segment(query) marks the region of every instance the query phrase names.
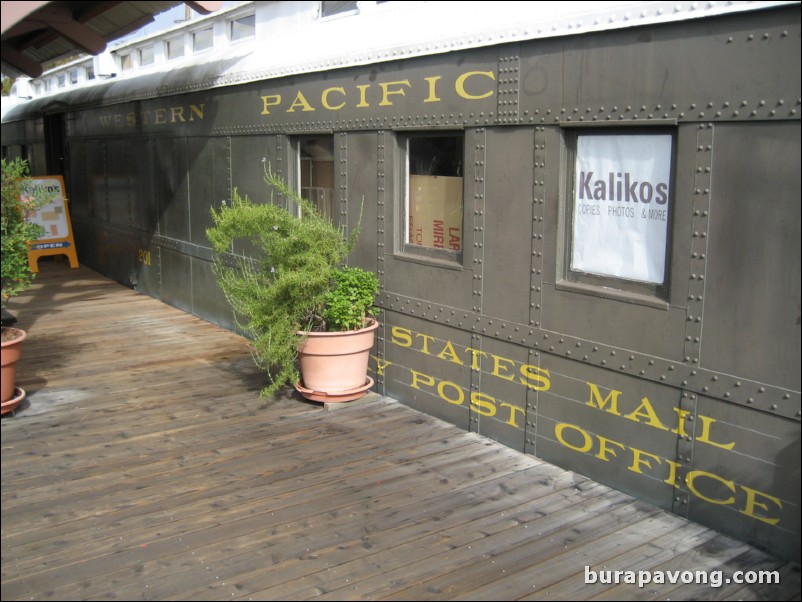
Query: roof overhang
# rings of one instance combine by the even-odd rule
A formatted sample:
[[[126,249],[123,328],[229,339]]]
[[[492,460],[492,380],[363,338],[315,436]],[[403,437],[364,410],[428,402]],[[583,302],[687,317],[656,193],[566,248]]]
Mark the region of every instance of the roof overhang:
[[[0,54],[4,73],[17,75],[22,74],[37,78],[43,73],[43,64],[77,52],[98,55],[106,49],[107,43],[131,33],[153,21],[154,16],[184,3],[200,14],[209,14],[220,9],[223,1],[195,0],[186,2],[163,1],[142,2],[128,1],[2,1],[2,45]]]

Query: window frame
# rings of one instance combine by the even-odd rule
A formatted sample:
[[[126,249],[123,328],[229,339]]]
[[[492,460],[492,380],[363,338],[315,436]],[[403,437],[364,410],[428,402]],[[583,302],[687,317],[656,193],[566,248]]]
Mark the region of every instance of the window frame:
[[[186,41],[185,37],[182,33],[181,35],[172,37],[165,40],[165,56],[168,61],[175,60],[182,58],[186,55]],[[180,54],[174,54],[174,51],[180,48]]]
[[[152,65],[156,63],[156,57],[155,46],[152,44],[144,46],[138,48],[137,51],[139,62],[139,67],[144,67]]]
[[[233,18],[227,21],[227,33],[229,42],[233,44],[244,42],[255,39],[256,35],[256,17],[255,13],[250,13]],[[236,25],[242,25],[242,21],[246,19],[252,19],[253,23],[252,30],[246,35],[240,35],[236,38],[234,30]]]
[[[559,233],[561,242],[557,256],[557,289],[571,291],[625,301],[638,304],[667,309],[670,301],[673,239],[676,199],[676,174],[678,135],[676,123],[660,123],[650,124],[613,124],[596,127],[586,124],[563,123],[563,175],[560,198]],[[669,187],[667,208],[663,279],[660,284],[572,269],[575,205],[577,201],[576,180],[578,140],[582,136],[645,136],[670,135],[670,161],[668,183]]]
[[[199,28],[191,32],[192,52],[194,54],[210,51],[214,49],[214,27],[210,25],[209,27]],[[210,39],[209,45],[199,48],[197,42],[199,34],[205,34],[208,32]]]
[[[356,15],[360,13],[359,2],[354,0],[353,6],[344,6],[350,3],[342,2],[343,7],[330,12],[332,8],[337,8],[333,6],[326,6],[339,3],[329,2],[322,0],[320,2],[319,14],[321,19],[329,19],[352,15]]]
[[[462,269],[465,255],[466,235],[466,177],[465,173],[466,159],[466,131],[462,128],[412,128],[395,131],[396,143],[398,158],[396,162],[400,176],[397,194],[398,201],[396,214],[398,222],[396,230],[396,247],[395,254],[398,258],[453,269]],[[459,137],[461,141],[462,153],[461,157],[462,173],[461,208],[461,249],[457,251],[446,248],[429,247],[409,242],[409,231],[410,177],[410,159],[409,144],[412,138]]]

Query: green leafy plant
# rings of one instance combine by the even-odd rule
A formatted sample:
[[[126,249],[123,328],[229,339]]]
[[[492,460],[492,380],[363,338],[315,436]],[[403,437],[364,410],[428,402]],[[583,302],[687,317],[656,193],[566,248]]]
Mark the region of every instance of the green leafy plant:
[[[28,242],[38,239],[46,233],[42,226],[28,221],[27,216],[48,203],[50,199],[46,194],[37,192],[32,188],[27,163],[22,159],[16,158],[10,161],[2,160],[2,305],[4,308],[9,298],[22,292],[31,285],[35,275],[30,270],[28,259]]]
[[[262,392],[263,396],[272,395],[285,385],[295,383],[299,377],[295,363],[298,353],[299,333],[314,330],[348,330],[360,327],[370,311],[378,291],[378,280],[375,275],[359,268],[343,268],[344,263],[358,236],[359,227],[347,239],[341,230],[320,214],[315,206],[290,189],[279,177],[267,168],[264,177],[271,190],[287,200],[287,204],[275,198],[265,203],[256,203],[234,191],[231,202],[211,211],[214,225],[205,231],[214,251],[214,270],[218,283],[232,307],[239,327],[251,336],[253,356],[257,365],[268,373],[271,382]],[[288,210],[294,204],[301,214]]]
[[[345,267],[335,269],[332,274],[334,288],[325,293],[324,298],[325,305],[323,315],[327,330],[334,331],[355,330],[364,326],[367,317],[373,315],[373,304],[379,289],[379,280],[375,274],[355,267]]]

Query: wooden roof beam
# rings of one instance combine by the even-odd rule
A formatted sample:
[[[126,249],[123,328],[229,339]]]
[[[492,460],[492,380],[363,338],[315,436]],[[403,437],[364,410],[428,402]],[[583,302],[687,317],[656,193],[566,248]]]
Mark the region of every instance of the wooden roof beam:
[[[46,6],[30,16],[29,20],[36,21],[53,30],[89,54],[98,55],[106,49],[106,40],[89,27],[75,20],[71,11],[63,7],[53,6]]]

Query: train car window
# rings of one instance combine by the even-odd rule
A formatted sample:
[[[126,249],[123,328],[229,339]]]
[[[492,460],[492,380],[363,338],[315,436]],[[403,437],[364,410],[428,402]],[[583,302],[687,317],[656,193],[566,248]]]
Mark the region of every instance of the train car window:
[[[95,79],[95,75],[94,66],[87,66],[85,70],[85,76],[86,80],[91,80]]]
[[[458,259],[462,251],[464,138],[463,133],[410,134],[406,136],[406,187],[404,240],[406,252],[419,253],[423,248],[436,250],[435,257]]]
[[[197,31],[193,33],[193,51],[197,52],[208,49],[213,48],[213,28],[211,27]]]
[[[185,53],[185,45],[183,36],[178,36],[180,37],[173,38],[166,41],[166,49],[167,59],[170,60],[183,57]]]
[[[321,17],[328,17],[357,11],[357,1],[353,0],[343,0],[325,1],[325,0],[321,2]]]
[[[120,68],[122,71],[129,70],[133,68],[133,58],[131,54],[124,54],[119,56],[120,62]]]
[[[229,24],[229,37],[232,42],[255,37],[255,15],[249,15],[230,21]]]
[[[66,75],[64,74],[59,74],[57,78],[58,86],[60,88],[66,87]]]
[[[150,46],[144,47],[139,50],[139,58],[140,66],[143,66],[153,64],[155,60],[154,46]]]
[[[70,83],[72,85],[76,85],[78,82],[79,77],[79,73],[77,69],[69,71]]]
[[[575,133],[568,141],[571,171],[571,197],[566,204],[567,248],[565,255],[567,281],[666,299],[668,283],[674,142],[673,132],[664,130],[642,131],[599,131]]]
[[[329,135],[299,137],[297,144],[299,163],[298,169],[299,177],[299,191],[302,197],[315,204],[322,215],[330,219],[334,219],[334,137]]]

